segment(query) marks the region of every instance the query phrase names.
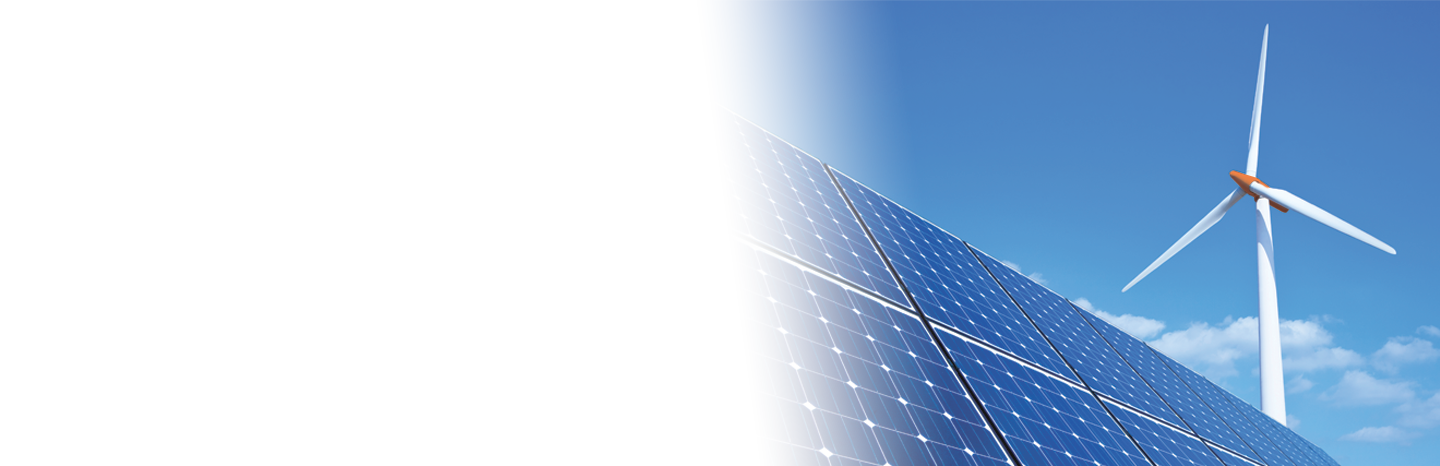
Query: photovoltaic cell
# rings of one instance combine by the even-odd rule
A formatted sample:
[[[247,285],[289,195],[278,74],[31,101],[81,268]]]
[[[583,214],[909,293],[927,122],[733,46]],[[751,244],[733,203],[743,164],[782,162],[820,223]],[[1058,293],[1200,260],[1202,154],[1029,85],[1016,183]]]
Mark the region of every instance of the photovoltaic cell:
[[[769,391],[773,412],[783,413],[783,420],[771,423],[783,427],[770,435],[794,462],[801,464],[979,465],[996,466],[1008,463],[1007,456],[919,319],[755,249],[749,266],[759,278],[762,305],[755,329],[762,337],[761,351],[773,386]]]
[[[1268,439],[1229,399],[1233,396],[1207,379],[1158,351],[1151,351],[1159,358],[1207,404],[1228,427],[1240,437],[1259,458],[1261,462],[1271,466],[1288,466],[1296,464]]]
[[[942,331],[938,335],[976,392],[983,406],[999,428],[1023,465],[1062,465],[1145,466],[1150,464],[1113,419],[1104,411],[1096,397],[1091,393],[1001,356],[989,349]]]
[[[1077,312],[1084,317],[1161,397],[1185,422],[1199,436],[1224,446],[1253,459],[1255,455],[1194,392],[1159,359],[1148,345],[1089,312],[1076,308]]]
[[[731,134],[741,154],[739,171],[731,179],[741,217],[739,230],[750,237],[894,301],[908,308],[906,298],[852,213],[820,161],[750,123],[735,116]]]
[[[1038,284],[975,248],[976,254],[1010,294],[1065,358],[1071,367],[1083,377],[1090,388],[1176,425],[1184,425],[1176,415],[1064,298]]]
[[[1224,466],[1218,458],[1199,440],[1162,425],[1118,406],[1110,405],[1110,410],[1130,434],[1142,447],[1154,463],[1159,466]]]
[[[1217,454],[1226,466],[1255,466],[1256,463],[1249,462],[1239,456],[1234,455],[1223,449],[1211,447],[1211,451]]]
[[[927,317],[1067,377],[1075,377],[1059,356],[970,253],[962,241],[839,172],[835,171],[836,178]]]
[[[1230,402],[1275,445],[1290,459],[1297,464],[1312,465],[1323,465],[1334,464],[1333,459],[1322,453],[1317,453],[1311,449],[1307,441],[1300,439],[1298,435],[1248,403],[1228,392],[1223,392],[1226,398]]]
[[[1309,448],[1312,453],[1317,457],[1322,459],[1324,463],[1333,466],[1339,466],[1339,463],[1329,456],[1323,449],[1301,436],[1290,431],[1293,441],[1302,446]]]

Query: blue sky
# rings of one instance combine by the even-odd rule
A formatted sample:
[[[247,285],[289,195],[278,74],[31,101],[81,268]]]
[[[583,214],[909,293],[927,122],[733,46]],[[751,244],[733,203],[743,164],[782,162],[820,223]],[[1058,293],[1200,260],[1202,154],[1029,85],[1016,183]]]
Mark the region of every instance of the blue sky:
[[[1126,294],[1119,290],[1235,187],[1226,172],[1243,169],[1262,31],[1269,23],[1271,32],[1258,177],[1299,195],[1396,247],[1394,257],[1294,213],[1274,215],[1279,301],[1284,327],[1289,412],[1295,429],[1347,465],[1421,463],[1440,454],[1440,353],[1440,319],[1431,289],[1440,252],[1432,240],[1440,191],[1431,181],[1440,168],[1440,29],[1440,3],[736,3],[725,10],[722,104],[851,175],[998,258],[1008,260],[1068,297],[1118,317],[1133,331],[1255,404],[1259,399],[1253,316],[1257,310],[1253,212],[1246,203]]]

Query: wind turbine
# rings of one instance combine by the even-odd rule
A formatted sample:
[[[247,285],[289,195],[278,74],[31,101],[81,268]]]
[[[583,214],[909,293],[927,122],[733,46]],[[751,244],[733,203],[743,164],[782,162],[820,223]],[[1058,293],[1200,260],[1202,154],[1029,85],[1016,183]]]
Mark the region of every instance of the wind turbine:
[[[1268,32],[1268,24],[1265,29],[1250,130],[1246,173],[1231,171],[1229,175],[1239,186],[1124,288],[1122,292],[1129,289],[1221,219],[1245,195],[1255,198],[1259,288],[1259,332],[1262,411],[1283,425],[1286,421],[1277,297],[1274,270],[1274,256],[1270,212],[1271,206],[1284,213],[1292,210],[1391,254],[1397,253],[1392,247],[1333,215],[1285,190],[1273,188],[1256,178]]]

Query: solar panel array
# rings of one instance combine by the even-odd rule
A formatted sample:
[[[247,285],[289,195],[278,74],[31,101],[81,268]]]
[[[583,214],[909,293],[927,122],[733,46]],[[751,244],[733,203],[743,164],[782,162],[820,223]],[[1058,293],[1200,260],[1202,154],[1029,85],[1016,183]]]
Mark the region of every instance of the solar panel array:
[[[1324,451],[1210,381],[928,221],[753,124],[733,116],[729,132],[737,154],[731,188],[738,205],[737,233],[747,271],[757,363],[766,376],[764,417],[756,422],[772,451],[787,464],[844,465],[1065,465],[1246,466],[1337,465]]]

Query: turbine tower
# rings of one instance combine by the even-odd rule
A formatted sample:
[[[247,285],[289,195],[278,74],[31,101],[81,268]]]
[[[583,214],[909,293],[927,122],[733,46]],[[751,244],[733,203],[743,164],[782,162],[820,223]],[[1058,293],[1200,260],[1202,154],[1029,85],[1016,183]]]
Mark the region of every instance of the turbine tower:
[[[1268,24],[1265,29],[1250,130],[1246,173],[1231,171],[1229,175],[1239,186],[1201,220],[1126,286],[1122,292],[1129,289],[1221,219],[1230,208],[1247,194],[1255,199],[1259,290],[1259,338],[1262,411],[1282,424],[1286,423],[1283,377],[1270,208],[1286,212],[1292,210],[1391,254],[1397,253],[1392,247],[1331,214],[1287,191],[1274,188],[1256,178],[1268,32]]]

